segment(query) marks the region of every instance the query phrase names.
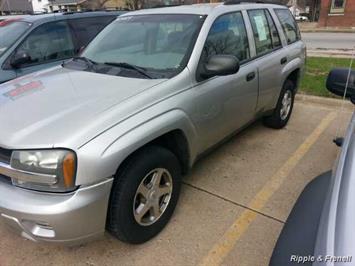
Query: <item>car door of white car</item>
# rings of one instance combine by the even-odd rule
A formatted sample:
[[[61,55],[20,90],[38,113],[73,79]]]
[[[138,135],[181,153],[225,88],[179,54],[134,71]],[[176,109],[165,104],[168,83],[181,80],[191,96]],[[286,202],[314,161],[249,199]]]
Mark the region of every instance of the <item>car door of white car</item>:
[[[258,93],[258,74],[256,64],[250,60],[250,48],[242,12],[233,12],[221,16],[216,19],[212,25],[205,43],[199,65],[204,64],[211,55],[234,55],[240,60],[240,70],[235,74],[224,76],[211,78],[206,80],[200,79],[198,84],[195,88],[196,117],[194,115],[194,122],[200,132],[201,140],[201,149],[204,150],[221,140],[241,127],[251,120],[255,115]]]

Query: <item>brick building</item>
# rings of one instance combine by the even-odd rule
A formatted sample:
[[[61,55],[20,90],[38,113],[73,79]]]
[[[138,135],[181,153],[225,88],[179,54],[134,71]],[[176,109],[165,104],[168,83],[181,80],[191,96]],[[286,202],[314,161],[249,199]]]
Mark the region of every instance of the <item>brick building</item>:
[[[320,15],[318,25],[320,27],[355,27],[355,0],[321,0],[321,4]]]

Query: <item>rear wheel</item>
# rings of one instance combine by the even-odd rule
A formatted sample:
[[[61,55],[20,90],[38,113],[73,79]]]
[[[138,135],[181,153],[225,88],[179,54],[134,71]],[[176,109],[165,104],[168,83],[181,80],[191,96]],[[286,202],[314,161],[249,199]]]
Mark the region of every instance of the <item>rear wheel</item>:
[[[179,162],[175,155],[165,148],[154,146],[145,148],[131,157],[123,166],[116,176],[111,194],[107,225],[109,231],[120,240],[134,244],[138,244],[147,241],[156,235],[165,227],[172,215],[177,203],[180,191],[181,181],[181,172]]]
[[[280,129],[286,126],[291,116],[293,108],[295,95],[295,83],[290,80],[286,80],[285,82],[278,101],[276,108],[271,116],[264,117],[263,121],[266,126],[277,129]]]

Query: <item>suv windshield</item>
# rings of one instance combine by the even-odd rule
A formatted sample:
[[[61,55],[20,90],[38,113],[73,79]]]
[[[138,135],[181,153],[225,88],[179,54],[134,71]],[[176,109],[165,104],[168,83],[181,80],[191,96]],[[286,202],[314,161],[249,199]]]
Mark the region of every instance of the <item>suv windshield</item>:
[[[168,15],[141,15],[120,17],[106,28],[94,40],[83,53],[82,56],[95,63],[97,72],[101,72],[107,74],[123,75],[127,76],[127,70],[133,75],[141,77],[144,70],[145,72],[145,78],[168,78],[174,76],[185,67],[190,56],[202,24],[205,17],[198,15],[180,15],[170,14]],[[108,67],[125,69],[125,71],[120,72],[109,70],[104,72],[100,71],[100,65],[104,65],[107,70]]]
[[[0,56],[2,56],[9,47],[11,47],[22,34],[26,32],[28,28],[32,25],[26,22],[10,20],[5,20],[0,22]]]

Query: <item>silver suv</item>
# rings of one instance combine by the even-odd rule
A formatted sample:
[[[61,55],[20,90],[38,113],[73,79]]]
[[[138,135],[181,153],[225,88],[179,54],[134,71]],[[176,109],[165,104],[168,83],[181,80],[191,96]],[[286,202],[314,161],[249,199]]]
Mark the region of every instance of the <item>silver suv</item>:
[[[291,115],[295,95],[305,60],[305,47],[294,19],[286,7],[267,4],[240,4],[234,1],[228,3],[172,7],[137,11],[120,17],[101,32],[79,57],[65,63],[61,66],[35,73],[3,84],[0,88],[0,212],[2,220],[17,230],[23,236],[31,240],[73,244],[96,237],[107,229],[119,239],[131,243],[141,243],[153,237],[163,229],[172,215],[178,200],[182,175],[187,173],[202,153],[257,119],[262,118],[267,126],[280,129],[286,125]]]

